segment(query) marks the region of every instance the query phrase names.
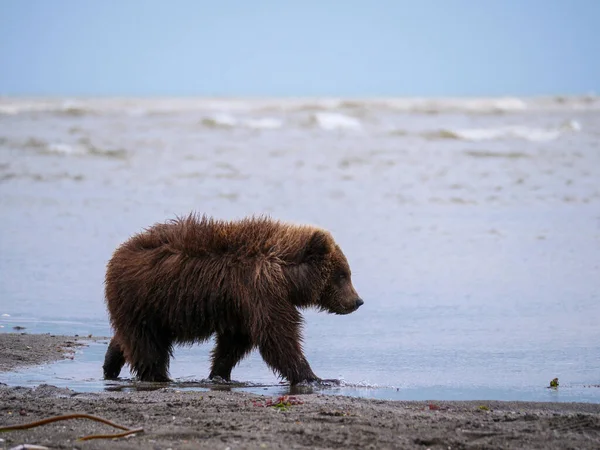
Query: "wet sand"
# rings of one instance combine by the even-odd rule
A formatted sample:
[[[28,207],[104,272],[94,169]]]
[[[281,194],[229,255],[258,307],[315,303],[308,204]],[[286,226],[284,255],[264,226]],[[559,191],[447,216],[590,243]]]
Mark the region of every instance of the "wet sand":
[[[57,360],[70,358],[73,359],[76,348],[86,344],[80,342],[79,337],[60,336],[48,334],[9,333],[11,334],[0,334],[0,372],[4,372],[13,370],[19,367],[43,364],[53,362]]]
[[[119,431],[105,425],[80,419],[51,424],[28,430],[7,432],[0,435],[0,448],[7,449],[26,443],[56,448],[118,449],[267,448],[494,448],[498,449],[521,448],[559,449],[568,448],[600,448],[600,404],[478,401],[444,402],[435,401],[417,402],[372,400],[317,394],[299,395],[291,399],[293,404],[284,408],[265,405],[272,397],[216,389],[202,392],[181,392],[171,388],[160,388],[152,391],[83,393],[47,385],[29,388],[0,385],[0,426],[26,423],[57,415],[80,413],[94,414],[130,428],[144,427],[144,432],[115,440],[76,441],[80,437],[92,434],[111,434]],[[13,370],[23,365],[40,364],[72,355],[73,345],[85,345],[76,338],[65,336],[0,334],[0,371]]]

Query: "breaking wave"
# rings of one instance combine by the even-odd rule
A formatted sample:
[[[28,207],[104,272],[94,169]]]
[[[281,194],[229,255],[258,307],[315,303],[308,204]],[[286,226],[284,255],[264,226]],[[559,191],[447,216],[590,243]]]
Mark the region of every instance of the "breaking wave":
[[[117,148],[106,148],[95,145],[87,138],[80,138],[76,143],[53,142],[47,142],[43,140],[35,138],[30,138],[16,147],[34,150],[41,154],[50,154],[70,156],[85,156],[87,155],[122,159],[126,158],[128,154],[125,149]]]
[[[241,98],[82,98],[62,99],[40,98],[18,98],[0,97],[0,115],[12,115],[34,113],[46,113],[70,116],[97,115],[128,115],[135,116],[190,113],[200,113],[209,115],[214,113],[251,115],[255,113],[261,114],[265,112],[286,113],[350,113],[356,117],[364,113],[393,111],[404,113],[440,114],[447,113],[483,114],[518,113],[536,111],[563,111],[600,110],[600,96],[591,94],[584,96],[568,96],[523,98],[511,97],[476,98],[280,98],[247,99]]]
[[[211,128],[231,128],[240,127],[259,130],[277,129],[282,127],[283,121],[279,119],[266,117],[262,118],[240,119],[237,118],[232,115],[225,113],[218,113],[202,119],[201,123],[206,127]]]
[[[508,112],[518,112],[528,110],[528,104],[524,100],[517,98],[455,98],[457,99],[448,98],[446,99],[389,99],[385,104],[390,108],[398,111],[430,114],[449,113],[468,113],[475,114],[479,113],[484,114]]]
[[[81,181],[85,179],[84,175],[78,174],[72,174],[67,172],[51,173],[28,173],[30,172],[16,173],[11,172],[7,173],[0,173],[0,182],[9,181],[15,179],[24,179],[36,182],[52,182],[64,180],[77,181]]]
[[[362,128],[361,122],[357,119],[353,117],[338,113],[328,112],[320,112],[312,115],[311,116],[308,123],[312,126],[316,126],[324,130],[329,130],[352,129],[357,130]]]
[[[276,129],[281,128],[283,124],[282,120],[277,119],[273,118],[260,118],[258,119],[249,119],[243,122],[244,126],[253,129]]]
[[[555,140],[565,134],[572,132],[577,132],[581,130],[581,125],[576,121],[572,120],[557,128],[537,128],[522,126],[509,126],[490,128],[456,129],[443,129],[433,132],[425,132],[424,136],[431,139],[453,139],[478,142],[478,141],[497,140],[516,139],[534,142],[543,142]]]
[[[211,128],[233,128],[238,124],[238,120],[234,117],[230,115],[226,114],[216,114],[212,116],[202,119],[201,123],[205,126]]]

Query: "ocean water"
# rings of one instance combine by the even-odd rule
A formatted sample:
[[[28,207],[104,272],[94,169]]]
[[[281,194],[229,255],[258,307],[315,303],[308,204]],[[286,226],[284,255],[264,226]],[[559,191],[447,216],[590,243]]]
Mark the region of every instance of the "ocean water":
[[[0,333],[22,325],[26,332],[107,336],[111,334],[103,299],[104,267],[115,247],[141,228],[194,210],[228,220],[258,213],[289,221],[314,224],[329,229],[345,252],[353,271],[353,283],[366,304],[354,314],[342,317],[306,310],[305,351],[314,371],[321,377],[343,379],[341,386],[315,388],[326,393],[396,399],[496,399],[600,402],[600,97],[462,99],[0,99]],[[31,385],[45,382],[87,390],[120,388],[102,381],[101,366],[106,343],[100,342],[78,352],[75,359],[0,376],[0,382]],[[179,388],[192,388],[208,374],[211,343],[177,350],[170,370]],[[248,384],[240,389],[274,392],[285,390],[255,352],[235,369],[232,378]],[[561,381],[558,391],[545,388],[555,376]]]

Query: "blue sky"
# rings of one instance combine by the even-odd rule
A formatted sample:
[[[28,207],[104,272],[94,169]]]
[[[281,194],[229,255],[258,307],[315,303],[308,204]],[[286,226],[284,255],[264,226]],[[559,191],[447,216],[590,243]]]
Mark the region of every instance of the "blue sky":
[[[0,95],[133,95],[306,96],[449,96],[579,94],[600,91],[600,0],[378,0],[365,1],[291,0],[267,1],[226,0],[100,1],[72,0],[0,0]]]

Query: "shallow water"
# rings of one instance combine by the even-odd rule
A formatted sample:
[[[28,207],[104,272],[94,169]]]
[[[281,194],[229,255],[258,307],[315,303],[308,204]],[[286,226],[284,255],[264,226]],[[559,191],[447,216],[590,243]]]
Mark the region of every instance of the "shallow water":
[[[528,401],[577,402],[598,402],[600,386],[577,383],[567,384],[563,381],[557,390],[542,386],[497,384],[490,383],[469,385],[461,382],[451,382],[436,384],[425,381],[413,380],[407,383],[377,385],[364,382],[355,383],[342,380],[331,380],[319,384],[301,385],[291,388],[286,383],[273,380],[259,358],[252,357],[243,362],[237,373],[253,373],[255,378],[263,381],[235,381],[225,384],[215,383],[193,375],[199,366],[198,358],[207,359],[208,353],[200,350],[179,349],[172,372],[175,381],[167,384],[138,382],[128,377],[123,377],[117,381],[104,381],[98,363],[102,361],[108,340],[97,342],[89,342],[89,347],[77,350],[74,360],[65,360],[50,364],[21,369],[15,372],[2,374],[0,379],[6,384],[32,387],[44,383],[69,388],[78,392],[119,391],[133,392],[168,388],[180,391],[232,390],[272,396],[318,393],[390,400],[484,400],[494,399]]]
[[[143,227],[194,210],[227,219],[263,212],[280,219],[316,224],[331,230],[351,263],[354,284],[366,303],[357,313],[342,317],[306,311],[305,350],[315,373],[325,378],[342,378],[347,385],[323,392],[379,398],[432,399],[496,399],[600,402],[600,381],[600,99],[589,97],[545,99],[358,100],[80,99],[0,99],[0,316],[1,332],[20,324],[27,332],[110,335],[103,297],[104,267],[116,245]],[[0,376],[0,382],[23,384],[45,382],[86,390],[105,389],[100,369],[104,348],[100,343],[80,352],[74,360]],[[177,381],[200,380],[208,375],[210,344],[178,349],[170,371]],[[285,390],[255,353],[234,370],[234,379],[261,385],[243,389]],[[558,392],[545,388],[555,376],[562,383]]]

